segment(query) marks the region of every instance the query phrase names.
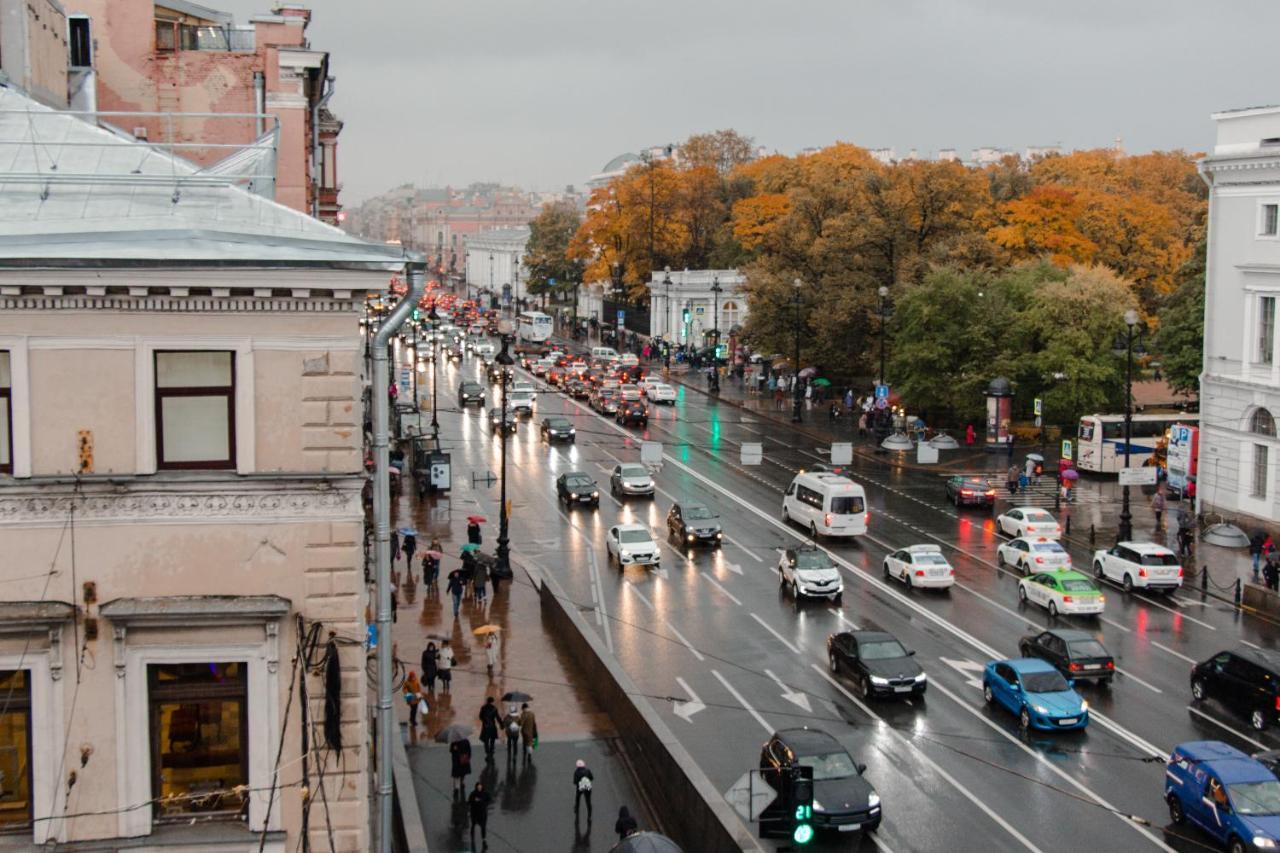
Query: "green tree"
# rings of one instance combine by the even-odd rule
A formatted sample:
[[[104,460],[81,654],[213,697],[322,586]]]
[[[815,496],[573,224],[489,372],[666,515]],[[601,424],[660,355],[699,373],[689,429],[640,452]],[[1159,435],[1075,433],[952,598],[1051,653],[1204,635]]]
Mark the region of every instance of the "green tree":
[[[1176,276],[1177,285],[1174,291],[1164,298],[1159,314],[1160,325],[1152,343],[1161,363],[1165,378],[1175,392],[1199,397],[1199,378],[1203,368],[1203,336],[1205,304],[1206,242],[1202,238],[1190,258],[1179,270]]]
[[[545,205],[540,213],[530,224],[531,231],[523,262],[529,271],[528,293],[535,295],[546,294],[554,288],[563,291],[571,290],[582,281],[584,265],[580,259],[569,257],[569,245],[581,224],[581,218],[573,203],[561,201]]]

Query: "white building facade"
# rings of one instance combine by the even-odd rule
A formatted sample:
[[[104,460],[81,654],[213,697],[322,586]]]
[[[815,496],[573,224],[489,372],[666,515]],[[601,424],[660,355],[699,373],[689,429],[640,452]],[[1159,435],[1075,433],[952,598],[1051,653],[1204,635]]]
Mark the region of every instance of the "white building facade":
[[[687,344],[699,347],[709,344],[708,335],[715,328],[719,329],[721,342],[725,342],[745,321],[747,314],[747,295],[744,289],[746,277],[736,269],[712,270],[655,271],[648,285],[650,296],[650,337],[661,337],[678,345]]]
[[[1280,450],[1274,417],[1280,412],[1280,355],[1276,346],[1277,303],[1280,297],[1280,106],[1215,113],[1217,140],[1212,154],[1200,161],[1200,173],[1210,187],[1203,373],[1201,379],[1201,437],[1197,494],[1203,510],[1272,522],[1280,521]]]
[[[527,282],[527,273],[521,264],[531,233],[528,227],[496,229],[480,233],[468,238],[465,270],[468,290],[486,292],[515,299],[522,297],[521,285]]]

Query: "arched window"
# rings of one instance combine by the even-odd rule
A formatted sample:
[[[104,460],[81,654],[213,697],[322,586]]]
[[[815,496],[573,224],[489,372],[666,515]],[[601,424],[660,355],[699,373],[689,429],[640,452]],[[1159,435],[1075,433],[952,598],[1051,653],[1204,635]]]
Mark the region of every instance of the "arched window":
[[[1276,429],[1274,420],[1269,410],[1259,407],[1254,412],[1251,417],[1250,424],[1250,432],[1274,438],[1276,435]]]
[[[1252,498],[1267,499],[1269,492],[1269,446],[1265,444],[1255,443],[1253,447]],[[1249,427],[1251,433],[1273,439],[1276,437],[1275,422],[1269,410],[1259,407],[1251,415]]]
[[[739,315],[740,309],[736,302],[732,301],[727,301],[721,304],[720,310],[723,321],[722,325],[726,328],[730,328],[740,324],[741,318]]]

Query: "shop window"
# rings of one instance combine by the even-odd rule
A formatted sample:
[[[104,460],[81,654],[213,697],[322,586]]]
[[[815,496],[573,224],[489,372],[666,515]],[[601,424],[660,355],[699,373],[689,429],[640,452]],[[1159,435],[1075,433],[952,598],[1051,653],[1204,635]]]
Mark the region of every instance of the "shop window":
[[[31,825],[32,817],[31,781],[32,776],[30,672],[26,670],[0,671],[0,772],[0,831],[28,829]]]
[[[10,362],[10,353],[6,351],[0,351],[0,472],[12,474],[12,386]]]
[[[248,796],[244,791],[236,792],[237,785],[247,787],[249,780],[247,666],[243,663],[188,663],[180,664],[152,664],[147,667],[151,749],[152,795],[157,801],[154,811],[155,821],[188,821],[192,816],[236,818],[247,814]]]
[[[156,388],[155,393],[158,469],[233,468],[235,455],[234,416],[234,353],[221,351],[173,352],[159,351],[155,353]]]

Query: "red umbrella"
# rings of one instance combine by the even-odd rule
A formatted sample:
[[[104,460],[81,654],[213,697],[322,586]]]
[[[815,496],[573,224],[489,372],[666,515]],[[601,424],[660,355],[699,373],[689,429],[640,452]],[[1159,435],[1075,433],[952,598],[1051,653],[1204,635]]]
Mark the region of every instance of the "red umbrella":
[[[487,518],[480,516],[476,515],[472,515],[467,517],[468,522],[475,523],[485,523]]]

